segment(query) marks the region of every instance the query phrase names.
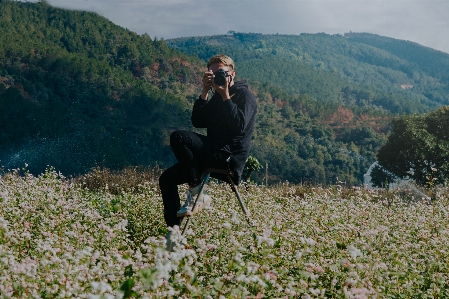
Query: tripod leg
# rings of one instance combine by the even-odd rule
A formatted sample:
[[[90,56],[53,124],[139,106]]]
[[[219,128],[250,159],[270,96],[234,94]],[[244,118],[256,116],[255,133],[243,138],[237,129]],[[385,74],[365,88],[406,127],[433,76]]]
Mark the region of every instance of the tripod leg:
[[[207,182],[208,182],[210,175],[210,173],[205,173],[207,174],[204,174],[203,180],[198,194],[197,194],[195,202],[192,208],[192,213],[195,209],[197,204],[201,194],[202,194],[203,191]],[[190,216],[186,216],[188,217],[182,231],[182,234],[180,235],[184,235],[187,229],[191,217]]]
[[[252,226],[252,223],[250,218],[250,214],[248,210],[246,208],[236,186],[233,181],[230,175],[227,175],[229,181],[231,185],[231,188],[236,195],[241,208],[243,212],[248,223]]]

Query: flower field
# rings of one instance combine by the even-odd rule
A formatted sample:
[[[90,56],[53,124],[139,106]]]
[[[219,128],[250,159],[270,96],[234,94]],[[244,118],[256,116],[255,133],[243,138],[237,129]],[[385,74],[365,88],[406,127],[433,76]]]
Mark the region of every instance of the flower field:
[[[90,189],[85,182],[66,179],[55,171],[50,170],[37,177],[12,171],[0,176],[0,298],[449,298],[449,198],[447,190],[440,190],[433,200],[414,198],[405,192],[368,191],[363,189],[334,186],[324,188],[300,185],[281,185],[270,187],[251,185],[238,187],[252,216],[252,225],[247,223],[235,197],[225,184],[210,183],[206,189],[213,199],[211,208],[192,218],[187,235],[184,239],[176,228],[172,233],[172,240],[177,244],[172,252],[166,251],[165,227],[162,215],[162,203],[155,179],[126,189],[107,184]]]

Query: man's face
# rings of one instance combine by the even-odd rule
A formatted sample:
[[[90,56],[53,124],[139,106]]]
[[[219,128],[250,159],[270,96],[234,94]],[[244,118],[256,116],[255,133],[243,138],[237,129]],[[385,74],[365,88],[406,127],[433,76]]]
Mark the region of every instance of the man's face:
[[[211,71],[214,73],[221,69],[228,72],[229,75],[233,78],[235,75],[235,73],[230,66],[227,66],[220,62],[221,63],[216,63],[211,65],[209,69]]]

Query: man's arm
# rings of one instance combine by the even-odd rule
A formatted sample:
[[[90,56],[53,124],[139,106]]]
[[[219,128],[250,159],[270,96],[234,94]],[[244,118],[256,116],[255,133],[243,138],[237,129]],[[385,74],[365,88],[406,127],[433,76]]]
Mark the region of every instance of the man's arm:
[[[225,125],[230,131],[234,135],[241,135],[245,130],[248,124],[254,116],[257,110],[257,104],[253,94],[247,89],[243,90],[237,94],[237,98],[231,101],[230,90],[231,84],[233,84],[233,77],[229,79],[228,84],[221,86],[216,85],[213,81],[212,85],[215,90],[221,97],[223,102],[222,103],[223,110],[222,111],[224,114]]]
[[[192,111],[191,120],[193,126],[197,128],[206,128],[209,114],[208,103],[208,94],[212,86],[213,75],[212,71],[204,72],[202,80],[202,92],[198,99],[195,101],[194,106]]]
[[[231,131],[233,135],[240,135],[244,132],[252,118],[253,118],[257,110],[257,104],[253,94],[248,90],[246,90],[239,94],[237,100],[225,100],[223,103],[223,112],[228,116],[225,118],[226,122],[226,127]]]
[[[205,101],[207,101],[209,91],[210,91],[213,85],[212,83],[213,81],[213,72],[209,70],[206,72],[204,72],[202,80],[202,92],[200,98],[201,99]]]
[[[203,100],[200,95],[200,97],[195,102],[193,108],[191,118],[192,125],[196,128],[206,128],[207,126],[209,114],[209,104],[207,100]]]

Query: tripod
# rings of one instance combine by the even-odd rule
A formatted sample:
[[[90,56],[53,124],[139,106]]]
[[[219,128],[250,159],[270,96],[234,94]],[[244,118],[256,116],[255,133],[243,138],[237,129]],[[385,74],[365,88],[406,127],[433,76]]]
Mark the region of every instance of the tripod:
[[[209,179],[211,174],[220,174],[225,175],[227,179],[227,183],[229,183],[232,190],[235,194],[246,219],[250,226],[252,225],[249,212],[246,208],[234,182],[232,179],[235,175],[233,171],[222,169],[210,168],[206,168],[203,174],[203,177],[199,192],[196,196],[195,202],[191,210],[194,211],[201,195]],[[189,225],[191,216],[187,216],[187,219],[182,230],[181,235],[184,235]]]

